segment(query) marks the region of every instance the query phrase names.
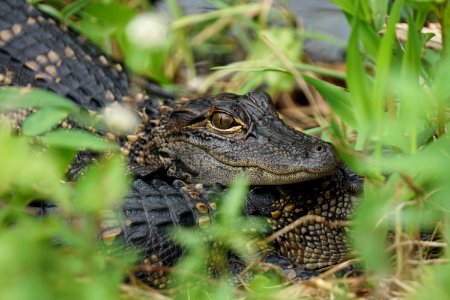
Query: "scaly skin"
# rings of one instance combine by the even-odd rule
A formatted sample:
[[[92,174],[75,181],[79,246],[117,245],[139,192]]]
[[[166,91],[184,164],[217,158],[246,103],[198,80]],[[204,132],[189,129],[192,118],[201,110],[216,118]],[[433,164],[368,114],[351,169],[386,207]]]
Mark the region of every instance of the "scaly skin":
[[[0,85],[30,86],[42,88],[52,91],[70,99],[81,106],[91,109],[98,109],[114,101],[120,101],[129,93],[129,80],[121,65],[112,62],[96,48],[90,44],[82,42],[75,34],[56,25],[55,21],[45,17],[37,10],[23,1],[7,0],[0,3]]]
[[[333,226],[329,224],[336,221],[347,221],[351,216],[358,194],[362,191],[363,179],[343,166],[332,175],[312,181],[288,185],[261,187],[256,187],[251,190],[245,207],[245,211],[247,215],[265,216],[275,232],[303,217],[306,221],[297,226],[292,230],[278,237],[274,242],[274,247],[278,253],[290,259],[298,265],[308,270],[319,270],[328,268],[346,259],[348,254],[345,227],[340,224]]]

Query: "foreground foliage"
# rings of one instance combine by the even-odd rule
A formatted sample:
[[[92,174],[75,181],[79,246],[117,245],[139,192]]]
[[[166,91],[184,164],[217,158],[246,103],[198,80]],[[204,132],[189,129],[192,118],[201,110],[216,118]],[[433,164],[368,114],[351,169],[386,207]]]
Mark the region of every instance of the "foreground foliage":
[[[334,1],[345,13],[352,28],[347,50],[346,74],[300,63],[302,33],[285,17],[276,26],[271,23],[265,4],[242,4],[234,6],[225,1],[213,1],[219,10],[199,15],[183,16],[176,1],[167,1],[174,20],[166,30],[171,31],[170,38],[155,45],[137,45],[127,34],[127,26],[139,12],[149,8],[146,1],[133,1],[128,4],[118,1],[80,1],[64,5],[57,1],[39,1],[40,7],[68,23],[112,54],[119,48],[130,68],[165,84],[173,83],[183,73],[181,84],[191,84],[199,79],[194,61],[214,47],[227,56],[239,47],[244,53],[242,60],[219,68],[204,78],[197,92],[227,90],[242,93],[268,82],[271,94],[280,95],[297,87],[310,92],[305,82],[316,88],[334,111],[330,116],[318,108],[313,115],[321,126],[312,130],[335,143],[345,161],[353,168],[367,177],[365,190],[351,226],[351,238],[364,278],[334,278],[332,274],[311,280],[307,285],[277,286],[279,278],[274,275],[258,275],[242,290],[232,286],[225,280],[211,280],[201,275],[208,248],[201,235],[186,231],[178,237],[194,253],[180,263],[179,282],[188,285],[159,293],[121,284],[132,267],[132,255],[111,255],[102,250],[97,238],[104,211],[116,207],[126,193],[127,181],[122,161],[116,153],[115,147],[90,134],[47,131],[65,117],[82,114],[71,103],[39,91],[22,96],[17,90],[2,90],[0,96],[2,107],[8,105],[44,107],[37,116],[28,120],[23,129],[23,136],[11,136],[7,122],[2,122],[0,133],[0,273],[0,297],[5,299],[34,298],[114,299],[150,296],[184,298],[338,297],[347,298],[369,295],[379,298],[402,297],[415,299],[442,298],[449,294],[450,269],[448,251],[442,251],[437,259],[433,256],[437,249],[446,249],[450,233],[449,205],[450,191],[450,139],[447,132],[450,120],[449,90],[450,50],[450,7],[446,1],[417,1],[397,0],[390,6],[384,1]],[[237,184],[224,206],[224,217],[209,229],[209,235],[251,260],[255,249],[246,249],[249,239],[238,230],[243,226],[238,216],[245,186]],[[76,186],[64,182],[64,173],[78,148],[112,152],[112,157],[94,166]],[[61,207],[61,216],[38,218],[31,216],[26,204],[35,199],[50,199]],[[442,25],[442,51],[436,52],[425,47],[430,35],[420,31],[427,21],[434,19]],[[396,24],[403,20],[410,26],[406,42],[396,38]],[[320,74],[345,79],[346,89],[338,87],[320,79]],[[417,236],[424,231],[435,237],[433,241],[420,241]],[[309,100],[321,103],[321,96],[311,93]],[[228,37],[230,32],[236,33],[232,42]],[[275,17],[280,17],[281,11],[274,10]],[[161,26],[169,26],[168,20]],[[229,81],[218,81],[227,77]]]

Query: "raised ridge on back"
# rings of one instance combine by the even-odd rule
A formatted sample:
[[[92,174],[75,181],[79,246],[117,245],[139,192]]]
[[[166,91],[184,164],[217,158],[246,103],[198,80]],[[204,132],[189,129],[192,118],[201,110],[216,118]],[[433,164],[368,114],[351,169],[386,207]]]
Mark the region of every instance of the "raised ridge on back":
[[[120,101],[128,94],[129,84],[129,79],[121,64],[113,62],[90,43],[83,41],[71,31],[57,24],[53,19],[45,17],[36,9],[24,1],[8,0],[1,0],[0,5],[0,85],[32,86],[52,91],[70,99],[83,107],[91,109],[98,109],[105,106],[113,101]]]

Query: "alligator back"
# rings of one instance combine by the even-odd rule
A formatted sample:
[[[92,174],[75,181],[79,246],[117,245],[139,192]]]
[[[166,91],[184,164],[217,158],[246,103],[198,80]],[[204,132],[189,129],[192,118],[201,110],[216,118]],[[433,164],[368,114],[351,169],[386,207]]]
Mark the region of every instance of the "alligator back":
[[[94,46],[82,40],[69,30],[61,26],[57,26],[55,21],[42,15],[38,10],[21,0],[1,0],[0,5],[0,85],[32,86],[49,90],[71,99],[82,106],[91,109],[98,109],[115,100],[121,101],[128,91],[129,85],[128,77],[120,64],[113,63]]]

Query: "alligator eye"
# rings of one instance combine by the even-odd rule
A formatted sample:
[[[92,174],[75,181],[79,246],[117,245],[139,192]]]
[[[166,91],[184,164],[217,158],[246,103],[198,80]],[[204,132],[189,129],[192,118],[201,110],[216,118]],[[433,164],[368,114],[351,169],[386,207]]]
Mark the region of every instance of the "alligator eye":
[[[234,122],[234,118],[230,115],[226,113],[220,112],[215,112],[212,116],[211,121],[212,125],[217,128],[223,130],[231,128]]]

